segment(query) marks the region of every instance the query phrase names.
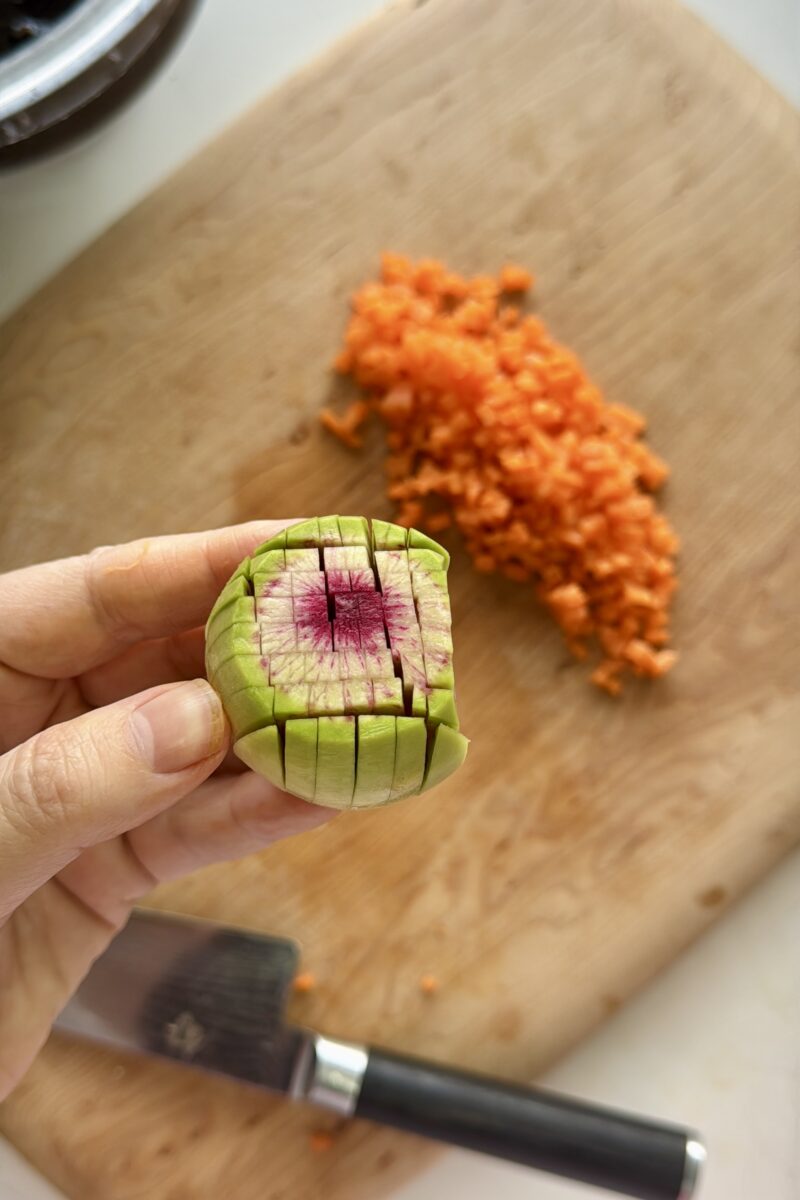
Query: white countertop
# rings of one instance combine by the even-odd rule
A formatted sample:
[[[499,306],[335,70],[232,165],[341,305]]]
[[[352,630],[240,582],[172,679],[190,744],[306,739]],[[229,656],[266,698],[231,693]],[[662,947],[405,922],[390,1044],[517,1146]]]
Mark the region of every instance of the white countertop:
[[[798,1200],[800,1192],[800,854],[795,854],[663,975],[542,1081],[550,1086],[621,1107],[678,1119],[703,1131],[710,1152],[701,1200]],[[231,0],[207,0],[190,35],[158,79],[133,105],[87,142],[51,160],[0,175],[0,316],[8,313],[66,261],[264,93],[353,24],[382,6],[380,0],[293,0],[292,4],[236,0],[239,20],[229,21]],[[693,0],[690,4],[800,106],[800,0]],[[394,1197],[404,1200],[584,1200],[596,1193],[465,1153],[448,1152]],[[0,1140],[0,1200],[60,1200],[60,1196]],[[207,88],[211,58],[218,79],[222,62],[231,63],[225,90]],[[251,31],[246,40],[236,33],[244,25]]]

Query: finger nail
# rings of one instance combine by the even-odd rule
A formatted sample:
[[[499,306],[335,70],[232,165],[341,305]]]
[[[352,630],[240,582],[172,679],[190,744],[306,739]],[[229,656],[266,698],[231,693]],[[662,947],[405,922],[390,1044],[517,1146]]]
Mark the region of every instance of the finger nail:
[[[131,728],[138,747],[147,762],[156,773],[167,773],[182,770],[212,755],[222,749],[225,741],[225,721],[220,700],[209,684],[202,679],[173,685],[138,707],[131,715]]]

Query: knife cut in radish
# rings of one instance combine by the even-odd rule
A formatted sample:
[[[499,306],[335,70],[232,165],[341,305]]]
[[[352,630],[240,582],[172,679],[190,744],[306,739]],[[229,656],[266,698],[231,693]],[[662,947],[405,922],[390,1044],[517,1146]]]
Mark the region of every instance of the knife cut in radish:
[[[447,585],[449,554],[433,540],[416,530],[362,517],[327,516],[300,522],[263,544],[239,566],[218,597],[206,626],[206,667],[209,680],[219,693],[233,732],[235,753],[246,764],[282,788],[309,801],[334,808],[371,808],[423,792],[446,779],[463,763],[469,742],[460,732],[455,703],[450,604]]]

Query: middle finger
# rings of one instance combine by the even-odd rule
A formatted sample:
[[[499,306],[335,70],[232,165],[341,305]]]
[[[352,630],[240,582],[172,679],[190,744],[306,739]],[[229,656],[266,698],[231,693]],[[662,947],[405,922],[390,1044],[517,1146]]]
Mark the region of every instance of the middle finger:
[[[81,694],[91,708],[102,706],[161,684],[204,677],[204,631],[202,627],[167,638],[155,639],[140,643],[113,659],[83,674],[77,679]],[[241,773],[247,769],[230,747],[216,773]]]
[[[200,627],[173,636],[140,642],[109,661],[99,665],[79,676],[78,681],[82,693],[88,704],[94,707],[103,706],[162,683],[170,683],[204,676],[204,629]]]

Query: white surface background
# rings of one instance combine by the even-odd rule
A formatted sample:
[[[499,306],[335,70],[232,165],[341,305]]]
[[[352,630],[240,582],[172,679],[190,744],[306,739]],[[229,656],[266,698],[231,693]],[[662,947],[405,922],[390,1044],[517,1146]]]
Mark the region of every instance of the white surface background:
[[[797,1200],[800,1195],[800,856],[796,854],[662,976],[545,1079],[548,1085],[618,1106],[681,1120],[703,1130],[710,1152],[701,1200]],[[0,175],[0,316],[9,312],[65,262],[263,94],[352,25],[383,5],[377,0],[208,0],[189,36],[159,78],[133,105],[87,142],[51,160]],[[690,5],[722,33],[796,104],[800,104],[800,0],[692,0]],[[460,1152],[449,1152],[394,1197],[403,1200],[585,1200],[594,1192]],[[0,1200],[60,1200],[60,1196],[0,1140]],[[208,80],[221,78],[226,62],[230,69],[224,87]],[[234,1],[238,20],[229,19]]]

